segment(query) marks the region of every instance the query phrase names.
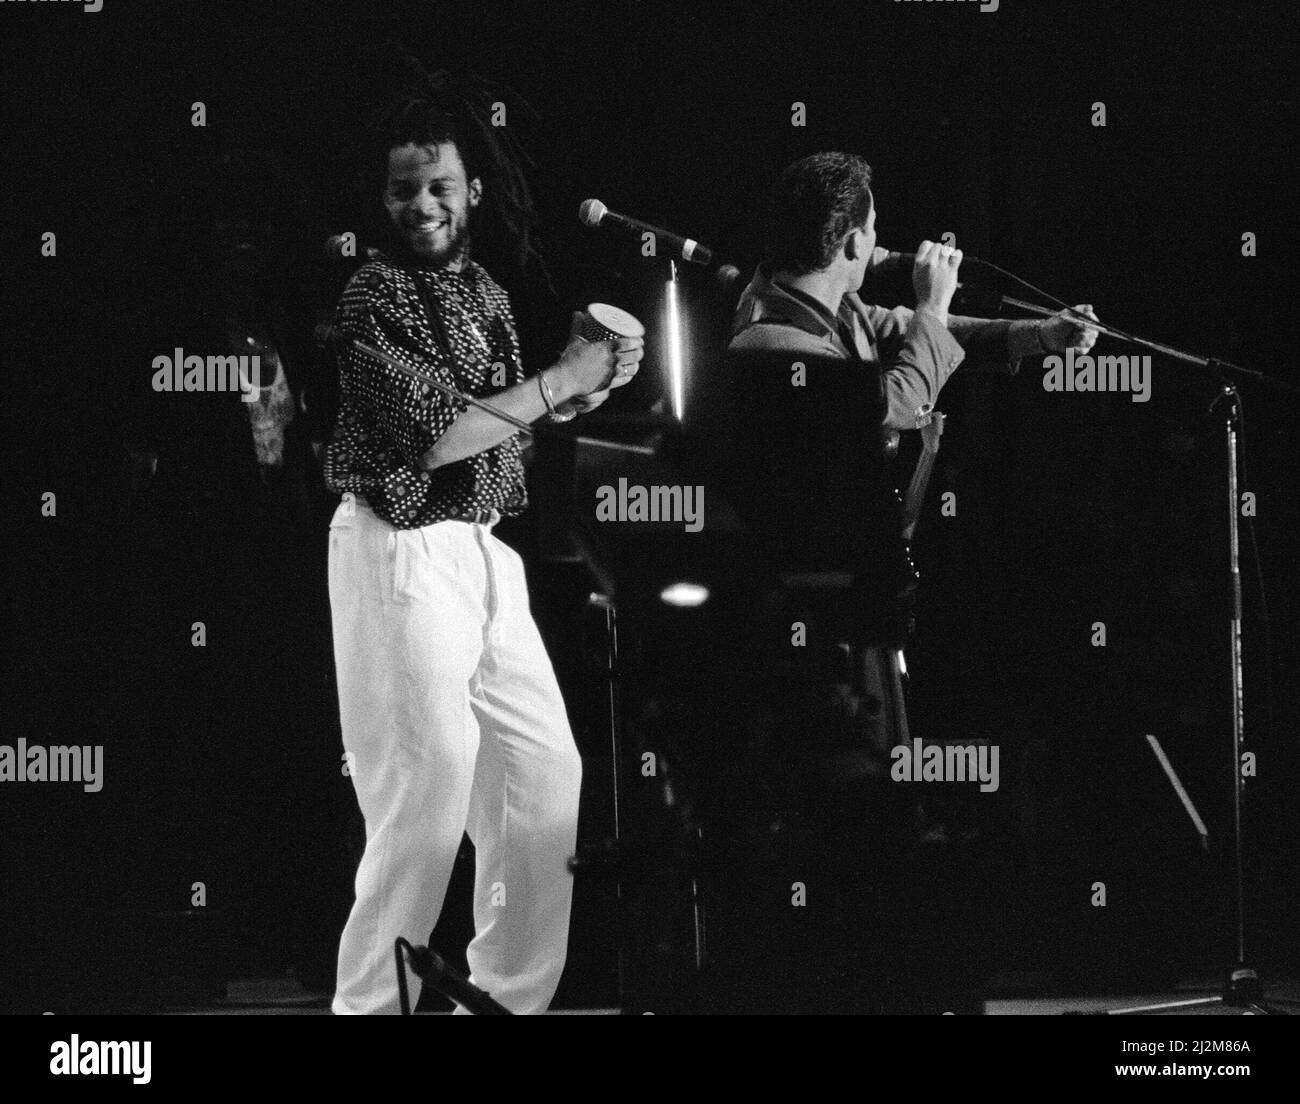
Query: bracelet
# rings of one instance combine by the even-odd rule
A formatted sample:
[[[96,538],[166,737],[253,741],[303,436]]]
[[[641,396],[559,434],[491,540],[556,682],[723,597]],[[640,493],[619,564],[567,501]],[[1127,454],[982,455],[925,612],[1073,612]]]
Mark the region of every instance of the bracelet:
[[[578,415],[576,410],[572,410],[566,413],[561,413],[556,406],[548,381],[545,380],[543,372],[539,372],[537,377],[539,381],[539,390],[541,390],[543,399],[548,409],[547,418],[553,422],[568,422]]]
[[[549,415],[554,416],[557,409],[547,381],[545,381],[543,372],[539,372],[537,376],[538,387]]]

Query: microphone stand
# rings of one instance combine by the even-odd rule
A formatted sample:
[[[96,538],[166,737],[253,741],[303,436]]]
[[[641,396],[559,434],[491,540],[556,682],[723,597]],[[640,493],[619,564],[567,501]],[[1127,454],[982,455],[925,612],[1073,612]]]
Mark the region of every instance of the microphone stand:
[[[1154,352],[1204,368],[1235,373],[1295,394],[1300,394],[1300,387],[1267,375],[1259,370],[1246,368],[1215,358],[1205,358],[1129,333],[1107,324],[1102,323],[1070,307],[1061,310],[1046,308],[1034,303],[1007,296],[1001,296],[1001,303],[1049,317],[1064,313],[1073,321],[1118,339],[1147,348]]]
[[[510,1011],[452,967],[439,955],[426,946],[414,947],[405,938],[397,937],[394,947],[401,1013],[405,1017],[412,1014],[405,968],[405,963],[408,958],[412,971],[433,989],[475,1015],[513,1015]]]
[[[1224,419],[1223,427],[1227,466],[1228,543],[1231,608],[1228,630],[1232,720],[1232,845],[1235,916],[1235,947],[1231,965],[1225,970],[1223,988],[1216,996],[1107,1010],[1102,1015],[1141,1014],[1217,1004],[1240,1008],[1254,1014],[1292,1014],[1266,1001],[1257,971],[1248,964],[1246,955],[1242,815],[1246,782],[1240,765],[1244,742],[1244,709],[1242,631],[1243,617],[1239,557],[1239,434],[1243,422],[1240,395],[1228,373],[1249,378],[1295,394],[1299,388],[1256,371],[1214,358],[1205,358],[1128,333],[1095,320],[1069,307],[1060,312],[1004,295],[1001,303],[1051,317],[1059,313],[1095,330],[1189,364],[1220,373],[1220,388],[1206,415],[1223,405]],[[1284,1004],[1300,1006],[1300,1002],[1280,1001]]]

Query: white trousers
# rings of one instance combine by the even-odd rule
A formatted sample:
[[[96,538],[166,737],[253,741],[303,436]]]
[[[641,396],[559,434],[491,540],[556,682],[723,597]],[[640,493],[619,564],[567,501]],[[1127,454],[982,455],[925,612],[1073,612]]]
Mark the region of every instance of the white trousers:
[[[475,937],[467,949],[472,981],[516,1014],[544,1012],[553,996],[565,963],[572,888],[566,860],[575,851],[581,766],[554,673],[529,609],[522,559],[484,525],[448,520],[412,530],[397,530],[359,502],[343,501],[330,525],[329,580],[343,741],[366,831],[366,848],[355,878],[356,899],[340,942],[335,1014],[395,1014],[399,1009],[393,941],[400,935],[416,945],[426,944],[439,915],[464,831],[476,848]]]

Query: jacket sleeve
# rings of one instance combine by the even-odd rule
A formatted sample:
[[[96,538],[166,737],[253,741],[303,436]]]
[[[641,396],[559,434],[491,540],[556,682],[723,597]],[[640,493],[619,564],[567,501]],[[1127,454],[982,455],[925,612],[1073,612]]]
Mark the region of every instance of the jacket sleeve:
[[[904,431],[916,428],[918,419],[932,408],[944,383],[965,358],[965,352],[956,338],[938,317],[927,311],[914,311],[903,308],[887,311],[879,307],[864,307],[865,313],[878,345],[886,402],[885,427]]]
[[[952,315],[949,319],[949,330],[971,358],[971,368],[1006,375],[1015,375],[1019,369],[1019,362],[1023,357],[1043,355],[1043,350],[1039,338],[1040,322],[1036,320],[983,319],[966,316]]]
[[[456,382],[446,359],[416,312],[424,310],[417,299],[410,303],[398,291],[389,275],[367,266],[357,272],[340,301],[334,328],[339,341],[340,388],[344,398],[370,413],[409,466],[419,468],[421,459],[466,407],[434,387],[395,368],[352,344],[353,339],[364,342],[438,381],[454,387]]]

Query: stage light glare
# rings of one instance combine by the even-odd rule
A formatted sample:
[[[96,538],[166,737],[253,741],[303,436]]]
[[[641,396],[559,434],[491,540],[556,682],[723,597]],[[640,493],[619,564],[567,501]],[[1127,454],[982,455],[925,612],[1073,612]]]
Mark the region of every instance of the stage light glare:
[[[679,581],[665,587],[661,592],[660,597],[665,604],[682,608],[693,608],[701,605],[708,600],[710,593],[707,587],[699,584],[685,581]]]
[[[678,284],[675,265],[672,264],[666,290],[666,319],[668,335],[668,357],[672,410],[679,423],[684,415],[684,376],[683,329],[678,296]]]

